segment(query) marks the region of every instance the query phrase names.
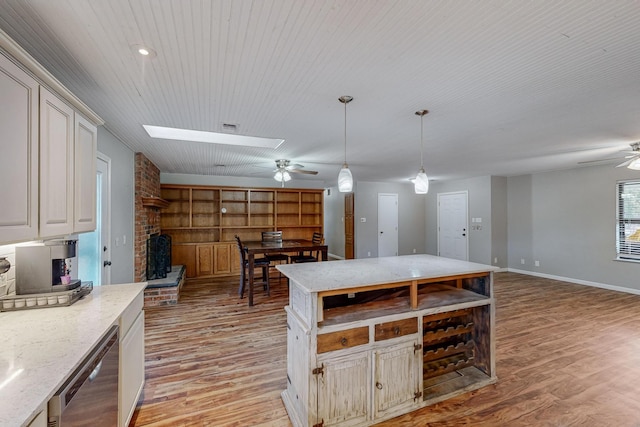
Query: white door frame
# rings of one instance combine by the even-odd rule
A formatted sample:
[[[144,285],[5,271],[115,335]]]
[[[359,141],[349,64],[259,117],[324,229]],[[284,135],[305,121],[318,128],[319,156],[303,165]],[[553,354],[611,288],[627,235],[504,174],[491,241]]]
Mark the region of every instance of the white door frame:
[[[104,261],[111,261],[111,194],[112,190],[111,186],[112,166],[112,162],[110,158],[102,153],[98,152],[97,154],[97,158],[106,164],[107,173],[106,188],[106,194],[102,194],[102,201],[101,206],[106,207],[102,209],[102,226],[101,230],[102,234],[101,239],[101,244],[106,250],[101,250],[102,255],[101,259],[102,271],[102,284],[111,284],[111,266],[104,267]]]
[[[466,208],[464,214],[464,220],[463,231],[465,239],[464,240],[466,248],[465,249],[465,260],[469,261],[469,238],[468,213],[469,209],[468,204],[468,190],[463,191],[449,192],[437,194],[437,252],[439,256],[441,253],[441,232],[440,228],[441,222],[441,197],[444,196],[458,195],[463,194],[465,197],[465,202]]]
[[[378,237],[377,235],[378,243],[378,257],[383,256],[398,256],[398,242],[399,241],[398,234],[398,193],[378,193]],[[382,224],[381,217],[382,217],[381,200],[388,198],[390,195],[395,201],[395,217],[394,222],[396,223],[389,228],[382,230],[383,226],[387,226],[389,224]],[[381,249],[383,240],[394,245],[390,253],[381,254]],[[390,206],[386,205],[384,206],[387,208]],[[386,232],[386,236],[382,234]]]

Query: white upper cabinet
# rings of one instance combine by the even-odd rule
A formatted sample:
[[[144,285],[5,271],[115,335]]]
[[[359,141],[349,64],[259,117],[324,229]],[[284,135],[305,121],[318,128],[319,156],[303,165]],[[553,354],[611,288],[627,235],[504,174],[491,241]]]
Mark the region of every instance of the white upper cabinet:
[[[75,115],[75,127],[74,188],[74,232],[82,232],[91,231],[96,228],[96,167],[97,145],[97,127],[81,116],[77,112]]]
[[[96,182],[97,126],[105,123],[101,119],[0,29],[0,182],[3,186],[0,201],[0,245],[63,236],[78,232],[93,231],[96,226]]]
[[[0,181],[2,185],[2,207],[0,211],[0,243],[31,240],[38,236],[38,83],[25,72],[4,56],[0,55],[0,101],[3,105],[0,117]]]
[[[41,87],[40,93],[40,234],[42,238],[61,236],[73,233],[74,196],[74,110],[45,88]]]

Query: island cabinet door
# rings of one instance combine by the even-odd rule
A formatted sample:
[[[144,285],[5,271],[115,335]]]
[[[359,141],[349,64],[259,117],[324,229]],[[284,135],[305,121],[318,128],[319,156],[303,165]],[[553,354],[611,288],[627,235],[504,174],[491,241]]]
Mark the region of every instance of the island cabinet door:
[[[314,375],[317,380],[317,417],[316,424],[323,427],[336,426],[354,426],[367,425],[369,419],[370,385],[370,350],[338,357],[319,359],[321,372]]]
[[[420,362],[422,357],[421,345],[415,340],[410,342],[374,351],[374,419],[391,415],[401,410],[404,414],[406,407],[418,405],[421,401],[420,384],[421,366]]]

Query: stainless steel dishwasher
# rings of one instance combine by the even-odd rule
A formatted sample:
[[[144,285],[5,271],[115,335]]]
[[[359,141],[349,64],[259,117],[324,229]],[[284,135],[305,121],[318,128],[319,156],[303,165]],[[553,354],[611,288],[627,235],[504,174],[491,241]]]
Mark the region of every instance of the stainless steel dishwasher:
[[[99,342],[76,370],[51,399],[48,404],[48,427],[113,427],[118,425],[118,385],[119,351],[118,326],[113,326],[104,338]]]

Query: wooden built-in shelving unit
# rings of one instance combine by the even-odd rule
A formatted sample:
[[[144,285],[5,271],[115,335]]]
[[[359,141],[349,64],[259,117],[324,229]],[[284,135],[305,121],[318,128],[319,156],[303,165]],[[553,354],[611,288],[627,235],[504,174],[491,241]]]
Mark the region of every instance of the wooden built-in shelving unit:
[[[161,188],[161,197],[169,203],[161,212],[161,232],[171,235],[173,247],[172,254],[172,264],[185,264],[187,277],[204,277],[237,274],[239,269],[234,237],[237,234],[243,241],[260,240],[262,231],[282,230],[284,239],[311,239],[314,232],[323,233],[323,190],[307,189],[285,189],[228,187],[163,184]]]

